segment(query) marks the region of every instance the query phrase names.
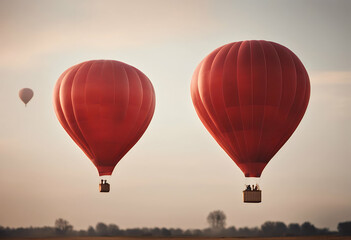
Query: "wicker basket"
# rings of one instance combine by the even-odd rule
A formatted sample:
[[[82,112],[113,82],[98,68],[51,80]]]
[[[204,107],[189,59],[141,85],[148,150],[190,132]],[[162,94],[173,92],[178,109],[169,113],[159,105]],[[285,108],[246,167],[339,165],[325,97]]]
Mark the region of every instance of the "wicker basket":
[[[109,192],[110,190],[110,184],[106,183],[100,183],[99,186],[99,191],[102,192]]]
[[[260,203],[261,201],[261,190],[246,190],[244,191],[243,192],[243,197],[244,203]]]

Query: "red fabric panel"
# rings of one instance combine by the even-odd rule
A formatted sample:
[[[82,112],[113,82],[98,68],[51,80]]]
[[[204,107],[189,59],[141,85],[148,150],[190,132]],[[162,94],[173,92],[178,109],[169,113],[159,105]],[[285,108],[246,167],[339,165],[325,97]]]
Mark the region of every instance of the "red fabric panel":
[[[297,127],[306,110],[310,95],[310,85],[308,75],[303,65],[294,53],[285,47],[276,43],[261,40],[259,41],[246,41],[227,44],[215,50],[202,60],[194,72],[191,85],[191,96],[197,113],[200,119],[214,138],[240,168],[247,177],[259,177],[267,164],[270,160],[289,138]]]
[[[124,155],[131,149],[144,133],[148,126],[153,116],[155,105],[155,95],[153,87],[149,79],[141,72],[137,69],[131,66],[121,62],[109,60],[93,60],[76,65],[70,68],[63,73],[57,81],[54,91],[54,105],[56,114],[61,124],[70,136],[91,160],[97,168],[100,175],[111,175],[115,166]]]

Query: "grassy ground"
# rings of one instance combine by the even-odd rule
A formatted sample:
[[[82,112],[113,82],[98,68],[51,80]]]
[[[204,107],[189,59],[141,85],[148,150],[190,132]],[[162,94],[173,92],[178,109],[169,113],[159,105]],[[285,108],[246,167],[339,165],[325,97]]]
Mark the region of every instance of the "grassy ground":
[[[272,237],[268,238],[264,237],[248,238],[243,237],[229,238],[217,238],[195,237],[176,237],[171,238],[149,237],[77,237],[57,238],[0,238],[2,240],[58,240],[62,239],[67,240],[163,240],[170,239],[179,240],[183,239],[188,240],[240,240],[351,240],[351,236],[307,236],[305,237]]]

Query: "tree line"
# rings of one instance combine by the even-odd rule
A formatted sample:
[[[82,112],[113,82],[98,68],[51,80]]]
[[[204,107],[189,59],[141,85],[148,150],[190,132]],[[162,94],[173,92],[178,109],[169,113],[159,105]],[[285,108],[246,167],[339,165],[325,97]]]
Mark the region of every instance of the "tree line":
[[[178,228],[135,228],[121,229],[115,224],[106,224],[102,222],[97,223],[95,227],[90,226],[85,230],[75,230],[68,221],[61,218],[57,219],[54,226],[19,228],[0,227],[0,237],[40,237],[75,236],[128,236],[135,237],[139,236],[174,237],[271,237],[294,236],[330,235],[351,235],[351,221],[345,222],[340,222],[337,227],[338,231],[331,231],[326,228],[318,228],[308,221],[301,224],[295,223],[286,224],[279,221],[267,221],[259,227],[246,227],[236,228],[235,226],[225,227],[225,216],[223,212],[219,211],[215,211],[210,213],[207,219],[210,227],[203,229],[189,229],[185,230]]]

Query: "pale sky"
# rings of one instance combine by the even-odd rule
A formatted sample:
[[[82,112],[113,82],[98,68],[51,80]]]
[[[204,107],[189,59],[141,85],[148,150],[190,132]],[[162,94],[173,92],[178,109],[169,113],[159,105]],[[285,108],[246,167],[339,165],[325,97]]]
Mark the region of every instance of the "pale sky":
[[[0,225],[12,227],[53,225],[56,218],[65,218],[77,229],[84,229],[100,221],[117,224],[120,228],[137,227],[207,228],[206,217],[210,211],[220,209],[227,214],[227,226],[259,226],[266,220],[303,223],[309,221],[317,226],[335,229],[339,222],[351,220],[351,126],[351,50],[350,46],[351,32],[351,1],[243,1],[199,0],[111,1],[65,0],[32,1],[0,0],[0,161]],[[262,204],[243,204],[242,197],[245,179],[242,173],[206,130],[197,116],[190,98],[190,80],[197,64],[214,49],[227,43],[251,39],[275,41],[291,49],[305,65],[311,79],[311,98],[306,114],[295,133],[264,169],[260,183],[263,193]],[[53,87],[60,74],[70,66],[90,59],[114,59],[134,66],[146,74],[153,84],[156,95],[156,110],[151,124],[141,139],[121,161],[110,178],[111,192],[106,195],[98,192],[99,177],[96,168],[65,132],[56,118],[52,103]],[[34,97],[26,108],[18,97],[18,90],[27,86],[34,90]]]

